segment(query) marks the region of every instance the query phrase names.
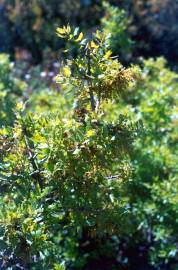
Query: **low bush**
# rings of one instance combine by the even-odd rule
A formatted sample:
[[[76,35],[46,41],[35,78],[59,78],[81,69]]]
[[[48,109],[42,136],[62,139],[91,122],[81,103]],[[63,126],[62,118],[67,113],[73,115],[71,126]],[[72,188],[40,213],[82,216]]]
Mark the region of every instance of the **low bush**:
[[[166,66],[166,61],[161,57],[156,60],[150,59],[144,61],[141,73],[141,77],[134,87],[124,94],[122,105],[114,103],[105,105],[110,112],[109,117],[116,119],[121,111],[131,115],[131,118],[135,121],[141,119],[145,125],[145,130],[134,143],[134,150],[132,154],[133,177],[127,192],[132,219],[132,233],[127,238],[127,249],[137,245],[142,247],[142,254],[147,250],[149,254],[151,263],[164,269],[164,266],[172,261],[175,261],[175,270],[177,266],[177,207],[178,203],[177,196],[177,141],[177,122],[176,109],[177,111],[176,93],[178,85],[178,78],[177,74],[169,70]]]
[[[13,124],[14,116],[14,111],[17,102],[21,99],[26,88],[26,86],[25,82],[21,80],[14,77],[13,69],[13,65],[10,61],[8,55],[4,54],[0,54],[0,105],[1,109],[0,114],[0,126],[7,124],[7,125],[11,125]]]
[[[0,157],[1,221],[0,225],[1,269],[7,269],[97,269],[135,269],[153,265],[155,269],[163,269],[167,266],[177,270],[177,211],[178,207],[177,192],[177,140],[176,91],[178,83],[177,75],[168,69],[163,58],[145,60],[141,64],[141,72],[136,65],[125,69],[113,56],[109,46],[110,42],[106,33],[96,31],[90,40],[84,38],[78,28],[72,31],[70,25],[57,29],[57,35],[67,41],[69,59],[64,61],[56,78],[60,91],[56,92],[45,87],[33,93],[26,104],[22,103],[23,95],[19,99],[16,93],[17,85],[10,67],[7,56],[3,56],[2,75],[3,88],[13,102],[12,111],[5,116],[0,131]],[[80,53],[74,58],[70,55],[74,45]],[[13,120],[4,122],[7,118]]]
[[[83,239],[85,234],[97,241],[116,232],[122,233],[129,219],[128,203],[126,192],[131,176],[131,171],[129,154],[132,143],[139,131],[137,124],[133,124],[127,117],[121,114],[115,123],[105,121],[100,105],[105,101],[118,97],[133,83],[138,75],[138,69],[134,67],[124,69],[118,61],[112,59],[111,52],[108,48],[108,38],[106,34],[98,31],[93,35],[91,40],[84,39],[83,34],[76,29],[73,33],[69,25],[67,27],[57,28],[57,34],[78,46],[80,53],[76,58],[68,60],[62,65],[59,75],[55,78],[64,91],[72,91],[74,98],[74,110],[71,106],[65,116],[55,112],[51,112],[38,116],[38,111],[34,113],[26,113],[25,105],[18,103],[15,115],[16,119],[12,128],[6,126],[1,129],[1,188],[2,192],[1,201],[1,240],[3,267],[7,268],[11,266],[16,267],[21,266],[32,269],[60,269],[73,267],[80,268],[84,266],[88,257],[87,253],[81,257],[79,253],[79,241]]]

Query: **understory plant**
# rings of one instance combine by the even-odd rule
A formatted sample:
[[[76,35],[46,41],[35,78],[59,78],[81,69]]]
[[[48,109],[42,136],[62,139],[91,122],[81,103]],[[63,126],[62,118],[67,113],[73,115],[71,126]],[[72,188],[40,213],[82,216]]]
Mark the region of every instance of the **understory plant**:
[[[148,242],[150,258],[151,263],[162,266],[174,261],[174,269],[178,267],[177,232],[177,219],[178,199],[177,194],[178,190],[177,151],[177,96],[178,78],[177,74],[173,72],[166,67],[166,61],[161,57],[156,60],[151,59],[144,61],[144,66],[142,70],[142,82],[136,88],[134,98],[129,100],[137,112],[137,118],[141,118],[145,125],[147,132],[141,135],[135,144],[135,150],[132,158],[135,170],[134,175],[134,179],[132,188],[136,189],[140,197],[133,196],[131,199],[136,218],[139,222],[139,230],[143,232]]]
[[[12,125],[15,118],[14,117],[14,113],[13,109],[15,109],[16,104],[20,99],[21,101],[25,88],[26,90],[26,85],[24,81],[21,80],[13,77],[13,63],[10,62],[9,57],[8,55],[4,54],[0,54],[0,127],[1,127],[6,124],[7,125]]]
[[[131,250],[132,254],[136,248],[140,258],[143,257],[144,264],[148,261],[158,269],[164,269],[166,266],[169,269],[177,269],[178,265],[177,236],[178,221],[177,220],[178,199],[177,195],[178,191],[177,148],[177,99],[178,77],[176,73],[172,71],[167,67],[165,59],[161,57],[155,60],[153,59],[143,60],[142,65],[140,80],[132,87],[125,92],[121,103],[117,103],[116,101],[105,104],[108,111],[109,118],[113,120],[116,119],[121,111],[126,113],[130,112],[131,119],[135,121],[143,120],[145,131],[135,140],[131,157],[131,163],[133,167],[133,171],[132,180],[127,190],[128,200],[132,217],[132,233],[126,239],[126,250]],[[133,260],[128,258],[130,261],[130,268],[134,264]]]
[[[63,61],[56,79],[58,84],[57,91],[50,90],[46,87],[32,93],[27,103],[22,103],[26,86],[24,82],[13,77],[13,67],[5,54],[0,57],[1,96],[0,160],[0,269],[81,269],[138,269],[152,264],[157,269],[163,269],[167,266],[176,270],[178,265],[177,250],[177,211],[178,207],[177,162],[177,121],[176,106],[177,74],[169,70],[163,58],[145,60],[141,64],[141,73],[135,65],[125,69],[113,55],[110,46],[111,42],[108,33],[97,31],[90,37],[85,38],[78,28],[73,31],[68,25],[56,30],[59,37],[66,41],[68,50],[63,53],[69,57]],[[76,48],[77,55],[73,54],[73,48]],[[142,120],[145,128],[142,128]]]
[[[112,57],[112,53],[109,48],[108,35],[103,32],[97,31],[89,38],[84,38],[82,34],[77,27],[73,32],[69,25],[57,29],[57,35],[78,47],[79,55],[75,58],[71,57],[62,64],[56,80],[62,90],[66,91],[66,95],[73,95],[74,102],[65,115],[57,112],[47,112],[40,116],[38,112],[26,112],[25,104],[20,103],[16,106],[15,121],[13,127],[3,126],[0,131],[0,162],[1,170],[0,179],[1,197],[0,206],[1,210],[0,237],[2,269],[15,269],[21,267],[28,269],[71,269],[84,267],[90,255],[82,249],[82,257],[79,252],[83,245],[87,245],[87,238],[99,243],[107,236],[118,235],[124,235],[126,227],[130,228],[130,211],[128,205],[127,189],[132,177],[132,168],[130,160],[130,153],[133,141],[138,135],[140,129],[139,122],[132,123],[127,115],[121,113],[114,122],[106,120],[107,111],[103,108],[102,104],[116,98],[120,101],[123,94],[139,77],[139,72],[137,67],[124,68],[118,61]]]
[[[103,1],[103,6],[105,10],[105,14],[103,18],[101,20],[101,24],[103,28],[109,35],[109,32],[111,36],[109,40],[110,47],[114,54],[114,55],[118,55],[121,62],[128,63],[130,60],[134,43],[131,39],[127,30],[128,30],[129,22],[129,18],[126,11],[116,6],[111,5],[108,1]]]

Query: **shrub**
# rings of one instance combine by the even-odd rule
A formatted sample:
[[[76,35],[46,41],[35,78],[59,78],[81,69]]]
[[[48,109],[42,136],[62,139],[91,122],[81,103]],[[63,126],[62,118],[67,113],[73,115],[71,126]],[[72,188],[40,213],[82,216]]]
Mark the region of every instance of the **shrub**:
[[[145,60],[143,72],[143,84],[139,86],[138,91],[139,98],[137,98],[138,105],[136,107],[138,114],[145,124],[147,131],[135,145],[135,153],[133,161],[136,169],[135,174],[136,188],[141,191],[142,196],[138,199],[134,198],[132,207],[139,206],[135,213],[139,220],[141,217],[139,228],[147,233],[145,235],[148,239],[151,231],[150,240],[150,246],[151,259],[153,262],[157,261],[168,262],[172,258],[177,258],[177,242],[176,238],[177,232],[177,220],[172,217],[177,216],[177,207],[178,201],[175,196],[177,192],[177,163],[176,158],[177,154],[176,145],[176,90],[178,85],[177,80],[177,75],[166,68],[164,59],[159,58],[155,61],[151,59],[146,61]],[[144,81],[146,77],[146,83]]]
[[[69,25],[62,28],[57,28],[58,36],[65,38],[70,42],[75,43],[81,53],[77,57],[66,61],[62,66],[59,74],[56,79],[63,91],[70,90],[74,96],[74,110],[69,109],[65,117],[55,112],[39,116],[38,112],[26,114],[24,106],[17,106],[16,119],[12,129],[7,126],[1,129],[1,154],[0,158],[2,171],[1,176],[1,237],[2,255],[4,267],[19,265],[32,269],[60,269],[73,267],[80,268],[84,265],[87,259],[87,254],[81,257],[78,253],[79,240],[86,234],[97,241],[108,235],[124,232],[129,219],[128,202],[126,192],[131,176],[131,171],[129,153],[133,142],[139,131],[137,125],[132,123],[126,116],[120,115],[115,123],[105,121],[101,108],[103,103],[121,95],[135,80],[139,71],[134,67],[124,69],[120,63],[111,57],[112,52],[108,48],[108,38],[106,34],[98,31],[94,33],[91,40],[83,39],[83,33],[76,29],[73,33]]]
[[[139,121],[140,118],[145,125],[145,130],[135,142],[132,154],[133,177],[127,190],[128,200],[132,218],[132,233],[127,238],[127,249],[138,246],[142,247],[142,255],[147,249],[149,253],[149,260],[160,269],[159,266],[163,268],[166,263],[177,262],[177,218],[176,220],[178,203],[177,196],[177,149],[176,144],[177,136],[176,127],[177,123],[176,108],[176,93],[178,85],[177,74],[169,70],[166,66],[166,62],[162,57],[156,60],[150,59],[143,62],[141,79],[127,92],[125,92],[124,99],[126,101],[119,105],[115,103],[105,105],[110,112],[109,117],[114,120],[119,115],[120,111],[127,113],[133,112],[132,119]],[[132,261],[130,261],[130,268],[132,265]]]
[[[113,52],[115,55],[119,55],[119,59],[122,61],[126,62],[130,61],[133,44],[133,43],[130,38],[128,33],[127,30],[129,23],[129,19],[127,15],[125,10],[115,6],[110,5],[108,2],[104,2],[103,7],[104,5],[105,11],[105,15],[101,20],[101,24],[103,28],[106,32],[111,33],[110,43],[110,47]]]
[[[0,105],[1,109],[0,114],[0,126],[5,125],[3,124],[12,125],[14,118],[14,113],[13,109],[15,109],[15,105],[22,95],[26,87],[26,85],[22,80],[14,78],[13,73],[13,65],[14,64],[10,63],[8,55],[4,54],[0,54]]]
[[[13,105],[2,119],[2,126],[0,130],[0,155],[1,221],[0,228],[1,269],[24,267],[28,269],[102,269],[117,269],[121,266],[129,269],[134,265],[136,269],[144,262],[144,268],[148,261],[158,269],[163,268],[167,264],[177,269],[177,197],[176,102],[177,75],[166,67],[166,61],[161,58],[143,61],[140,75],[136,66],[124,69],[118,61],[113,59],[107,34],[98,31],[94,33],[91,40],[86,40],[77,28],[73,33],[69,25],[57,30],[58,35],[67,40],[70,58],[61,65],[60,72],[56,78],[60,88],[60,93],[50,90],[43,86],[34,92],[25,106],[20,102],[23,97],[21,90],[25,87],[24,83],[13,78],[13,71],[7,56],[2,55],[2,85]],[[73,59],[70,53],[74,46],[80,53]],[[144,124],[144,130],[140,133],[142,120]]]

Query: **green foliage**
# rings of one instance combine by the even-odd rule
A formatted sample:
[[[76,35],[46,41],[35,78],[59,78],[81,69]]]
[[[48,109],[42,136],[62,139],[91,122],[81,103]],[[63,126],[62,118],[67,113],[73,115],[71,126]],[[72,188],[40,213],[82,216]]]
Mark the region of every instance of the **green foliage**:
[[[13,73],[13,65],[14,64],[10,63],[8,55],[4,54],[0,54],[0,105],[1,109],[0,114],[0,126],[4,125],[5,124],[12,125],[14,118],[14,114],[13,110],[15,109],[15,105],[16,103],[23,94],[23,92],[26,88],[26,84],[22,81],[16,78],[14,78]]]
[[[165,67],[165,63],[164,59],[160,58],[155,61],[151,59],[144,62],[144,68],[142,73],[143,83],[139,86],[138,91],[135,97],[138,103],[136,107],[138,112],[138,116],[142,119],[148,131],[138,141],[135,146],[135,153],[133,157],[135,166],[135,179],[138,190],[144,190],[143,197],[138,198],[134,198],[133,202],[134,208],[139,206],[135,213],[139,220],[141,217],[139,228],[144,231],[152,231],[152,247],[150,248],[151,258],[153,262],[163,259],[168,262],[170,258],[177,256],[176,246],[177,224],[177,220],[173,218],[177,215],[177,205],[178,207],[177,192],[178,185],[177,178],[177,135],[176,100],[176,96],[178,84],[177,81],[178,76]]]
[[[136,224],[132,226],[132,233],[128,241],[128,248],[132,242],[140,241],[140,245],[149,245],[150,260],[153,264],[157,265],[170,262],[172,258],[177,258],[177,218],[176,220],[178,205],[177,195],[178,190],[177,173],[177,116],[176,112],[177,108],[176,98],[178,83],[177,78],[177,74],[171,71],[166,66],[166,62],[162,57],[156,60],[150,59],[143,62],[142,74],[141,80],[132,87],[125,93],[124,102],[118,106],[116,103],[112,104],[106,104],[108,110],[110,110],[110,116],[114,120],[121,111],[129,112],[133,112],[132,119],[142,120],[145,126],[145,130],[138,139],[134,142],[134,150],[132,153],[132,165],[134,169],[133,178],[128,189],[128,195],[132,218]],[[134,236],[137,232],[137,237]]]
[[[131,40],[127,31],[129,20],[128,18],[125,10],[118,7],[111,6],[108,2],[104,2],[103,5],[105,9],[105,15],[101,20],[101,24],[103,28],[107,33],[111,33],[111,36],[109,44],[111,49],[115,55],[119,54],[119,59],[123,61],[128,62],[128,60],[130,60],[133,43]]]
[[[25,105],[21,102],[26,85],[21,81],[14,78],[12,68],[7,56],[2,55],[0,75],[2,90],[11,102],[11,107],[5,103],[6,99],[2,99],[3,116],[0,132],[0,187],[1,191],[0,206],[0,253],[5,269],[16,269],[17,265],[29,269],[84,269],[87,264],[88,269],[93,269],[92,261],[113,260],[109,269],[118,269],[118,264],[129,269],[133,266],[127,251],[140,247],[148,250],[150,263],[158,269],[173,261],[176,269],[178,224],[177,223],[178,208],[177,155],[177,136],[176,93],[178,85],[177,75],[168,69],[163,58],[145,60],[141,64],[141,73],[136,65],[125,69],[113,56],[109,46],[110,40],[107,33],[98,31],[88,38],[77,28],[73,31],[68,25],[57,29],[58,36],[67,40],[68,56],[61,64],[59,73],[56,77],[60,91],[49,90],[45,84],[28,84],[34,89]],[[73,57],[73,47],[79,52]],[[10,108],[10,112],[3,108]]]
[[[57,33],[59,37],[66,38],[78,45],[80,52],[78,56],[74,59],[67,61],[66,65],[64,65],[56,79],[58,83],[61,83],[67,87],[71,85],[78,88],[76,95],[77,97],[77,101],[82,103],[82,106],[86,107],[89,99],[90,100],[92,111],[99,111],[100,103],[104,100],[112,99],[112,98],[120,96],[129,85],[130,83],[134,82],[134,79],[139,76],[139,71],[137,67],[132,67],[125,69],[118,61],[112,58],[112,52],[109,48],[109,39],[110,35],[106,33],[97,30],[92,36],[90,41],[83,37],[83,33],[78,33],[78,28],[75,29],[73,34],[69,25],[67,27],[57,28]],[[81,103],[80,108],[81,110]]]
[[[61,112],[56,110],[56,103],[52,104],[53,109],[40,115],[41,107],[37,105],[41,97],[33,96],[27,105],[31,103],[31,112],[27,113],[25,106],[20,103],[17,107],[14,124],[11,128],[7,126],[1,129],[0,145],[1,149],[0,164],[1,168],[0,183],[2,192],[1,205],[1,238],[5,247],[4,250],[9,250],[12,258],[20,258],[25,266],[31,269],[63,269],[65,265],[80,268],[86,263],[86,256],[81,257],[78,252],[78,240],[82,238],[85,231],[92,238],[100,239],[115,232],[124,231],[125,223],[128,216],[126,191],[132,174],[129,155],[132,143],[139,131],[136,125],[131,122],[127,116],[121,114],[114,123],[105,120],[101,107],[103,103],[121,95],[134,82],[138,72],[137,68],[124,69],[121,64],[111,57],[111,52],[107,49],[108,37],[104,33],[97,31],[90,40],[83,39],[83,34],[76,29],[73,34],[69,25],[62,28],[57,28],[57,34],[71,42],[77,43],[80,54],[75,58],[71,58],[62,65],[59,74],[56,78],[63,91],[69,90],[74,97],[74,108],[73,112],[68,102],[64,103],[61,99]],[[69,95],[69,103],[73,100]],[[7,268],[10,261],[6,261]]]

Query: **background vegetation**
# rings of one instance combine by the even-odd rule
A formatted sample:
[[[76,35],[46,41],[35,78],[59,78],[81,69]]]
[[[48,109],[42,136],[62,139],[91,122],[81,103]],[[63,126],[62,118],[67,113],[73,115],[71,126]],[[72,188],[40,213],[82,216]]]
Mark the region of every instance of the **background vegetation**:
[[[0,269],[7,269],[106,270],[116,269],[137,270],[176,270],[178,266],[178,194],[177,167],[177,91],[178,86],[177,63],[177,2],[169,0],[163,1],[97,1],[88,0],[78,1],[49,1],[45,0],[23,1],[1,0],[0,7],[0,158]]]

